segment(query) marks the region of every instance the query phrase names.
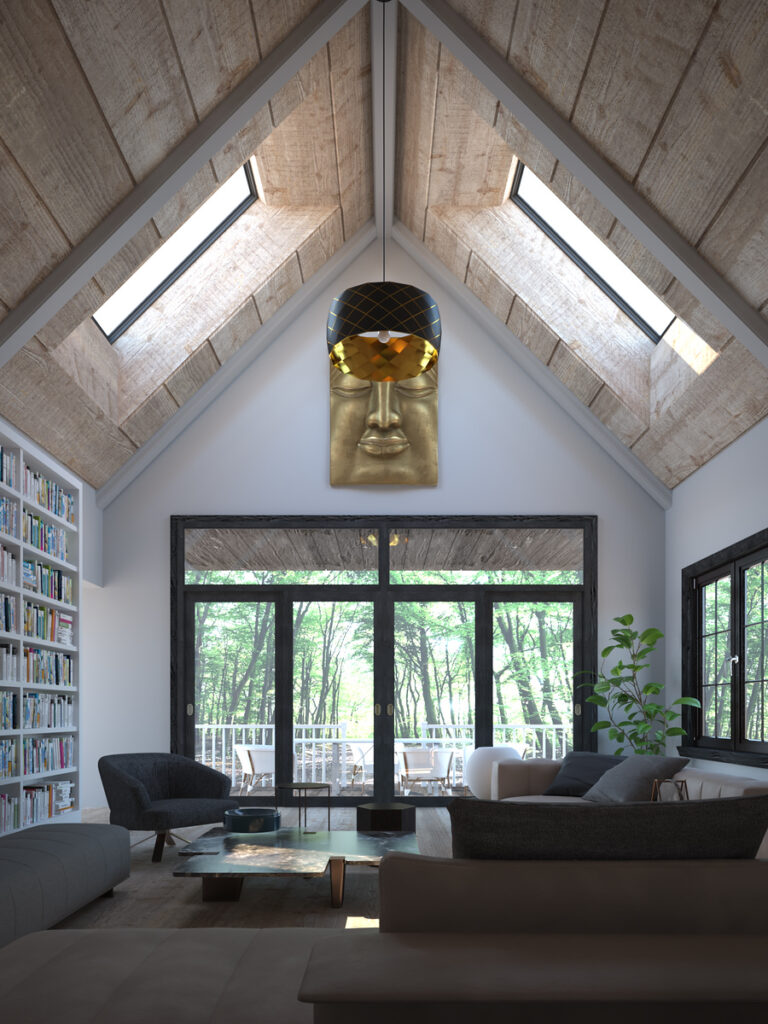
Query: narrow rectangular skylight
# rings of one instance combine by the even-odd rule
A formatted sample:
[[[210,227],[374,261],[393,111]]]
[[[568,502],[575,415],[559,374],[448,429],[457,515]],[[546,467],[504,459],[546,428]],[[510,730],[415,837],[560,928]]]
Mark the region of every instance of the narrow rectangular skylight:
[[[616,302],[656,343],[674,319],[674,313],[545,185],[526,167],[520,162],[514,179],[511,198]]]
[[[254,176],[249,161],[217,189],[94,314],[93,318],[110,342],[114,343],[120,336],[257,198]]]

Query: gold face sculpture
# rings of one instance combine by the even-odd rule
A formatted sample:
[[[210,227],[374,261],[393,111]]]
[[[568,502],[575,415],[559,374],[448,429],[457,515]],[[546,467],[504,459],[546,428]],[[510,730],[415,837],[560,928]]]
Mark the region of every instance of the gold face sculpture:
[[[374,382],[357,378],[330,365],[330,481],[332,485],[384,484],[388,485],[437,486],[437,366],[412,378],[396,382]]]

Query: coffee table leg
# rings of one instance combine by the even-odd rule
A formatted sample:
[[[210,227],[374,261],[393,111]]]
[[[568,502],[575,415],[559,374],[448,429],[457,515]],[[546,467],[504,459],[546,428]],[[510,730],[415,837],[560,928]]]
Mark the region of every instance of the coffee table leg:
[[[331,905],[333,908],[342,907],[344,895],[345,873],[346,863],[344,857],[331,857],[329,861],[330,867]]]
[[[243,877],[202,877],[202,901],[235,901],[239,899],[243,884]]]

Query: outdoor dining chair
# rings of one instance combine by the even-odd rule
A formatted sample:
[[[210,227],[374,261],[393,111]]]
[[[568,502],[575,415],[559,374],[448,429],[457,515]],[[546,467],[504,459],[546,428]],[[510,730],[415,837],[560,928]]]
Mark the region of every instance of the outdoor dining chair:
[[[454,752],[450,750],[427,748],[417,748],[402,751],[403,769],[400,776],[402,795],[409,795],[413,786],[421,784],[435,784],[447,794],[448,788],[448,782],[453,760]]]
[[[271,775],[274,783],[275,763],[275,752],[274,747],[259,745],[235,744],[234,748],[243,772],[243,779],[240,793],[246,793],[252,788],[260,783],[264,786],[264,780]]]

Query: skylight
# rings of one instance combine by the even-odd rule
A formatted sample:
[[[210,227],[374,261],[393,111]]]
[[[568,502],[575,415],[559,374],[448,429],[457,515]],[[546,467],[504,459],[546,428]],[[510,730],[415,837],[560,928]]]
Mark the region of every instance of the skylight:
[[[113,344],[171,284],[181,276],[246,209],[256,201],[257,195],[253,169],[250,160],[213,193],[188,219],[94,314],[93,319]]]
[[[658,342],[675,318],[674,314],[567,206],[522,163],[518,163],[512,187],[511,199],[533,219],[538,225],[654,342]]]

